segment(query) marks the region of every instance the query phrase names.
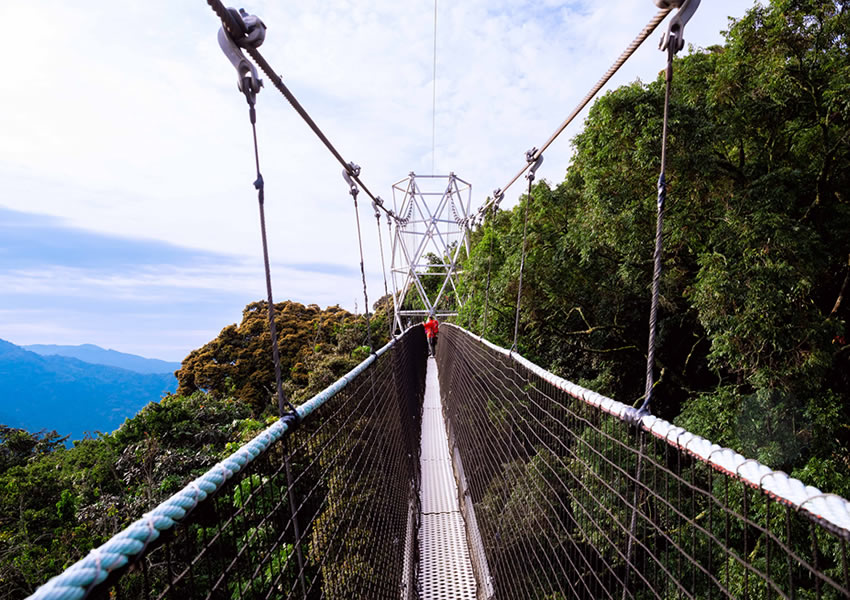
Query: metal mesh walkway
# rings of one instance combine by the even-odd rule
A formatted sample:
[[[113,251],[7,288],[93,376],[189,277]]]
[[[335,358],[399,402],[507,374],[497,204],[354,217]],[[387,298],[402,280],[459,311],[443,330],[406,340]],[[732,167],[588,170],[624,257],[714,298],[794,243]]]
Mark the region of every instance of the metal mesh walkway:
[[[421,459],[421,496],[422,517],[420,535],[420,559],[419,582],[422,599],[474,599],[476,595],[476,585],[470,560],[463,519],[458,503],[457,485],[453,473],[444,421],[436,362],[429,358],[427,368],[425,397],[423,406]]]

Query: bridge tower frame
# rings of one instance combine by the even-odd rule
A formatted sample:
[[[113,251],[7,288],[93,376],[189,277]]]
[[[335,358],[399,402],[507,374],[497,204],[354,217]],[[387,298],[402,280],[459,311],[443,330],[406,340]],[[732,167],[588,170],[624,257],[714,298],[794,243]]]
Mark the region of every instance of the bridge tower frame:
[[[471,185],[454,174],[444,175],[417,175],[411,171],[410,175],[392,185],[394,210],[397,217],[392,245],[391,274],[393,290],[395,328],[402,332],[405,328],[405,320],[433,315],[437,318],[455,316],[464,303],[458,290],[458,279],[462,272],[458,265],[463,253],[469,255],[469,233],[471,222]],[[423,308],[402,308],[412,289],[416,291]],[[436,286],[430,282],[437,278],[441,282]]]

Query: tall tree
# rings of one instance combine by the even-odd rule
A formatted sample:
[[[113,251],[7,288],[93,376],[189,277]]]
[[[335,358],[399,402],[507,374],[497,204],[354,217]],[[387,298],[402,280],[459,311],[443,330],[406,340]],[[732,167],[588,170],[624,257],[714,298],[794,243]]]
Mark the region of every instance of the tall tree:
[[[808,482],[839,493],[850,493],[850,374],[850,350],[846,342],[848,272],[850,268],[850,74],[847,1],[777,0],[768,6],[756,5],[741,20],[731,22],[725,45],[696,51],[676,60],[668,146],[668,198],[654,412],[776,467],[794,471]],[[637,82],[604,95],[591,109],[583,131],[574,139],[575,155],[564,182],[554,188],[540,182],[513,212],[496,214],[475,234],[465,287],[474,294],[461,319],[482,328],[488,267],[490,271],[488,330],[491,338],[508,344],[512,337],[524,203],[530,202],[527,257],[521,306],[520,351],[561,374],[629,403],[639,401],[643,386],[655,221],[655,182],[659,168],[664,83],[662,77],[648,84]]]

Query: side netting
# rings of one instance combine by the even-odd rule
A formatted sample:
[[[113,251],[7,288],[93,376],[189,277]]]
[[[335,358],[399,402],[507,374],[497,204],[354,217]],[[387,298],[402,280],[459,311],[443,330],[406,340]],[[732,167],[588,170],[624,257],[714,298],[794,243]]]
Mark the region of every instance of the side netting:
[[[295,419],[281,419],[249,443],[39,589],[31,598],[44,599],[115,598],[331,598],[416,598],[416,540],[418,504],[420,414],[425,382],[426,348],[422,326],[407,330],[320,394],[296,408],[302,421],[295,427]]]
[[[444,407],[470,539],[484,554],[475,566],[478,578],[500,599],[751,598],[850,598],[847,545],[850,540],[850,502],[825,493],[650,415],[639,419],[633,409],[553,375],[521,357],[451,324],[442,328],[437,358]]]

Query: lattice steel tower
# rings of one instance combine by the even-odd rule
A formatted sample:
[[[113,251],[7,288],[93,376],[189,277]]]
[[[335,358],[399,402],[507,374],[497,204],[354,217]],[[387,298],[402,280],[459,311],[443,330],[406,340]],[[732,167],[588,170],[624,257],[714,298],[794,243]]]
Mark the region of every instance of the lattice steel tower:
[[[411,172],[409,176],[393,185],[394,211],[397,217],[392,249],[391,269],[395,310],[395,327],[404,331],[407,321],[433,314],[437,318],[457,315],[463,301],[458,291],[459,260],[470,253],[468,235],[470,224],[471,185],[451,172],[448,176],[420,176]],[[410,294],[411,288],[416,289],[416,294]]]

